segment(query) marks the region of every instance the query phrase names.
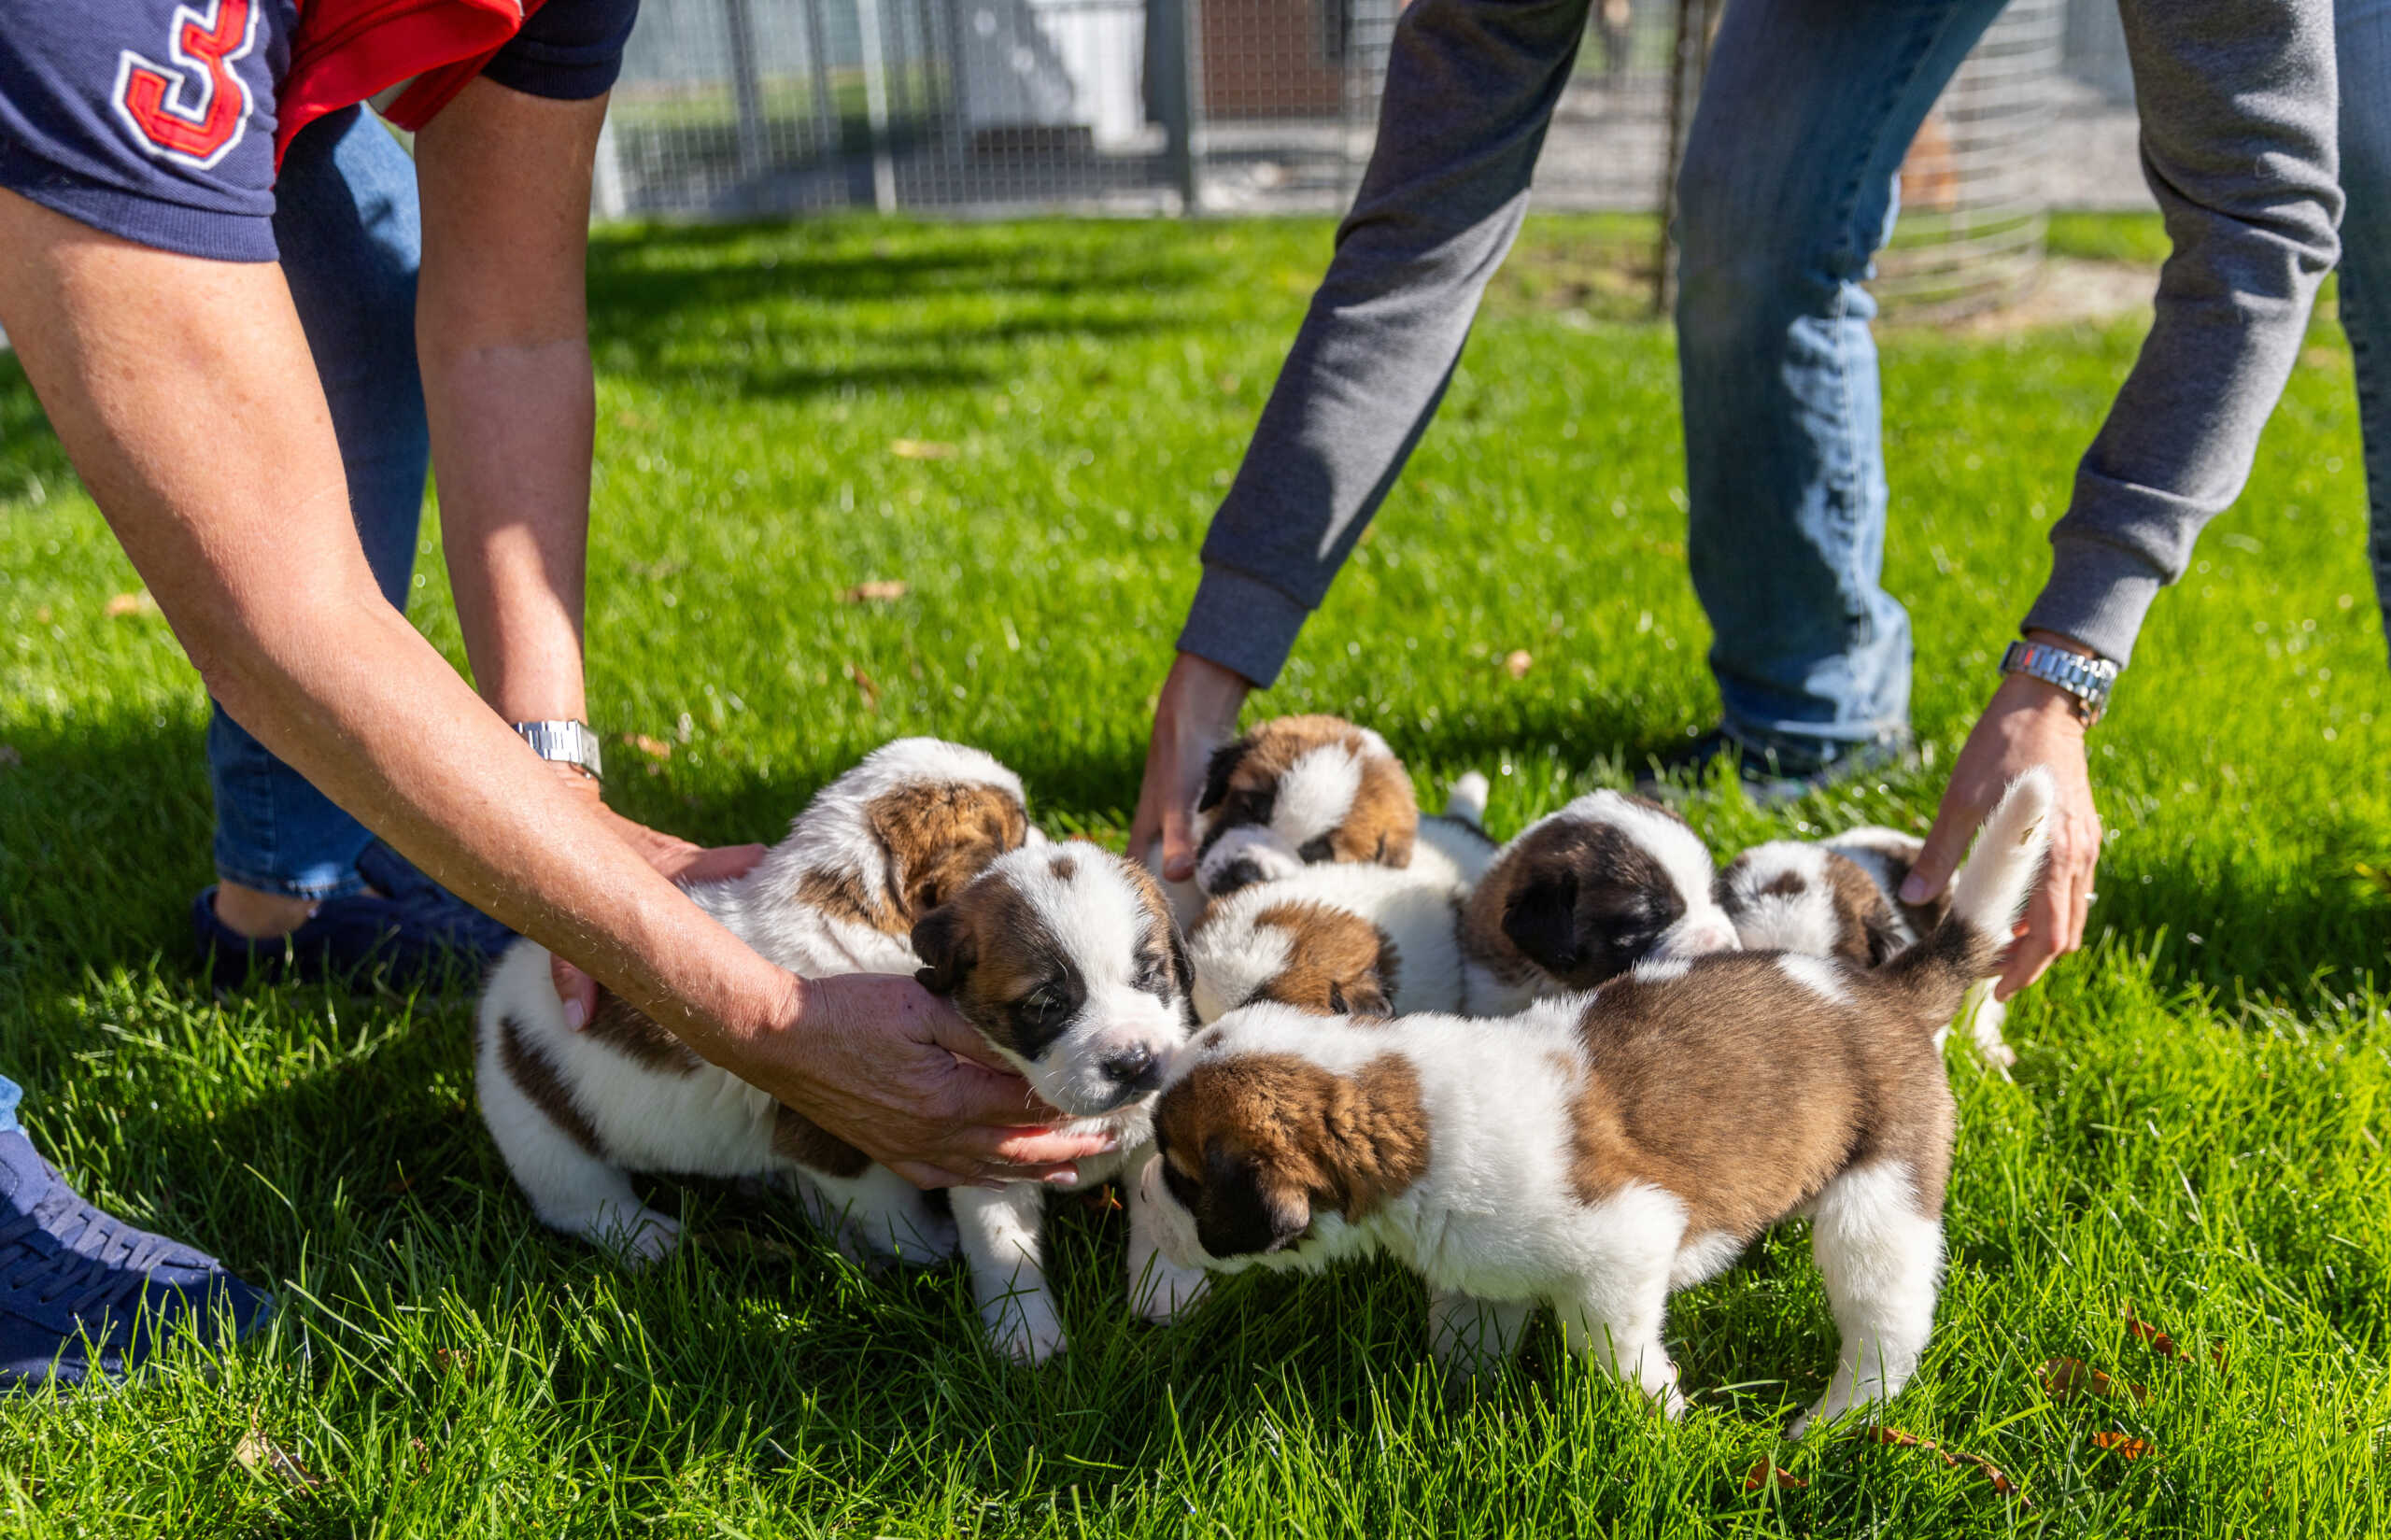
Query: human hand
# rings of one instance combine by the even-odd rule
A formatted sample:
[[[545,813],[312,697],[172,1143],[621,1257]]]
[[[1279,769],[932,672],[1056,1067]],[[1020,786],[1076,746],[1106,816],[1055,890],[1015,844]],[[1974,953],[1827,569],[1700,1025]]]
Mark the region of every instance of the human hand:
[[[1131,826],[1128,850],[1131,860],[1142,861],[1157,838],[1163,846],[1163,874],[1168,881],[1185,883],[1195,875],[1196,853],[1190,822],[1213,750],[1233,736],[1239,708],[1253,685],[1239,674],[1189,653],[1178,654],[1159,693],[1138,806]]]
[[[978,1033],[947,1005],[911,978],[896,975],[848,975],[804,982],[798,1017],[787,1029],[748,1040],[731,1069],[832,1134],[920,1187],[1073,1179],[1073,1163],[1114,1149],[1113,1136],[1058,1136],[1046,1130],[1065,1117],[1038,1099],[1026,1081],[1004,1067]]]
[[[589,802],[611,830],[659,874],[675,882],[703,882],[743,876],[760,860],[767,847],[754,843],[708,849],[650,828],[620,815],[602,804],[599,782],[570,765],[556,764],[552,767],[560,782]],[[551,977],[570,1029],[579,1031],[595,1012],[599,989],[596,981],[566,959],[551,954]]]
[[[2035,764],[2048,767],[2057,781],[2050,854],[1992,993],[2003,1001],[2039,979],[2056,958],[2081,947],[2102,829],[2088,782],[2085,725],[2076,714],[2074,698],[2057,686],[2023,674],[2005,677],[1962,748],[1922,851],[1899,896],[1905,904],[1929,901],[1944,891],[1983,821],[2014,778]],[[2079,650],[2069,639],[2036,633],[2033,639]]]

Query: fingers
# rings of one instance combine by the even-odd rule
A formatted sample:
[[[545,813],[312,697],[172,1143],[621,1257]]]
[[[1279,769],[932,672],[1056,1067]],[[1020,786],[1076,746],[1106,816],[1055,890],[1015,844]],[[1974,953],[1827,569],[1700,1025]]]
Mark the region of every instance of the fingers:
[[[2075,910],[2073,870],[2054,864],[2030,899],[2025,912],[2025,933],[2011,945],[2004,968],[1994,988],[1994,998],[2004,1001],[2040,978],[2059,954],[2073,949],[2065,940],[2065,925]]]
[[[1933,825],[1898,895],[1902,902],[1908,904],[1929,903],[1944,891],[1988,809],[1979,798],[1962,790],[1962,784],[1956,774],[1939,807]]]
[[[1019,1114],[1027,1111],[1047,1111],[1019,1075],[1001,1058],[982,1035],[941,999],[924,1019],[929,1041],[964,1062],[963,1068],[978,1073],[978,1078],[1000,1082],[985,1088],[990,1108],[1009,1096],[1010,1122],[1025,1121]]]
[[[679,871],[668,874],[677,879],[697,882],[719,881],[743,876],[762,859],[767,848],[759,842],[699,850]]]
[[[594,979],[560,956],[551,954],[551,981],[563,1010],[564,1020],[568,1030],[577,1032],[586,1028],[595,1010],[599,987]]]

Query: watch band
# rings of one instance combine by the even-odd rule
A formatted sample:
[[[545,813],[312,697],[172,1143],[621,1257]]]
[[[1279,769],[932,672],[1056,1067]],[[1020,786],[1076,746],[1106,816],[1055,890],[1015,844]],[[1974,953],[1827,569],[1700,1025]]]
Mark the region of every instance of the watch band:
[[[2075,699],[2078,715],[2087,727],[2097,722],[2104,713],[2113,686],[2120,671],[2118,665],[2109,659],[2087,656],[2040,643],[2018,641],[2010,643],[2002,659],[2001,672],[2025,674],[2058,686]]]
[[[602,761],[600,739],[586,724],[577,720],[548,720],[509,724],[541,759],[575,766],[596,780],[602,780]]]

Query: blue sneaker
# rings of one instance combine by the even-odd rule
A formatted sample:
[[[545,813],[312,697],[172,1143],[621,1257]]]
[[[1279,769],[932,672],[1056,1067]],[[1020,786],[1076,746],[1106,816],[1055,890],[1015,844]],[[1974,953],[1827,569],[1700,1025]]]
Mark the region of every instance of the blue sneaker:
[[[113,1218],[84,1200],[37,1152],[22,1131],[0,1132],[0,1389],[32,1389],[54,1383],[79,1384],[93,1373],[117,1377],[138,1366],[172,1335],[186,1334],[204,1343],[246,1338],[271,1315],[274,1302],[200,1252]]]
[[[214,886],[202,891],[193,901],[191,922],[203,966],[216,988],[235,989],[254,981],[349,979],[376,973],[397,989],[462,978],[474,983],[516,938],[513,932],[450,894],[378,840],[361,855],[356,869],[374,892],[324,900],[305,923],[285,936],[249,939],[227,927],[216,914]]]

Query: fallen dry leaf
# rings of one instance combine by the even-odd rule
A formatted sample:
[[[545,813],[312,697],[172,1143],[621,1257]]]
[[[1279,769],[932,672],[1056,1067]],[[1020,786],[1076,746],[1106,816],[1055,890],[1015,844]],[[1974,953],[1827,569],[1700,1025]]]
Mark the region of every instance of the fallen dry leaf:
[[[1744,1480],[1743,1490],[1747,1492],[1757,1492],[1769,1486],[1798,1490],[1805,1489],[1808,1482],[1792,1476],[1787,1472],[1764,1460],[1756,1463]]]
[[[1532,655],[1524,649],[1511,651],[1505,658],[1503,666],[1511,678],[1515,680],[1523,679],[1530,671],[1534,662]]]
[[[2045,1389],[2056,1399],[2064,1399],[2073,1394],[2082,1393],[2102,1398],[2124,1394],[2138,1403],[2147,1403],[2150,1394],[2145,1387],[2118,1380],[2075,1358],[2059,1358],[2046,1361],[2042,1369],[2042,1379]]]
[[[2016,1498],[2023,1506],[2030,1508],[2034,1505],[2014,1480],[1988,1459],[1962,1451],[1955,1453],[1945,1449],[1935,1442],[1894,1429],[1878,1426],[1865,1430],[1874,1442],[1899,1446],[1918,1448],[1933,1452],[1946,1467],[1955,1468],[1964,1463],[1977,1470],[1986,1476],[1996,1492]]]
[[[1121,1210],[1124,1207],[1116,1189],[1111,1184],[1104,1184],[1082,1195],[1081,1200],[1083,1207],[1098,1212],[1111,1212]]]
[[[909,584],[901,580],[870,580],[856,585],[844,590],[841,596],[842,601],[850,604],[891,601],[904,598],[909,590]]]
[[[119,594],[111,597],[105,605],[105,614],[110,617],[125,617],[156,613],[158,606],[147,589],[134,592]]]
[[[434,1349],[433,1356],[437,1365],[445,1372],[451,1372],[470,1377],[473,1372],[474,1361],[473,1353],[466,1349]]]
[[[890,441],[889,451],[898,458],[924,460],[952,459],[959,452],[955,445],[941,442],[900,438]]]
[[[280,1448],[253,1424],[233,1448],[233,1460],[253,1475],[277,1478],[293,1487],[305,1490],[323,1486],[323,1479],[307,1471],[299,1461]]]
[[[623,734],[619,741],[657,762],[668,760],[672,756],[673,745],[669,742],[643,734]]]
[[[842,664],[842,671],[856,685],[867,711],[876,713],[880,698],[879,688],[869,673],[859,667],[850,664]]]
[[[2138,1460],[2150,1451],[2147,1441],[2115,1432],[2096,1432],[2091,1436],[2092,1445],[2104,1451],[2113,1452],[2129,1462]]]
[[[417,1459],[418,1474],[429,1475],[432,1464],[431,1453],[428,1447],[419,1436],[410,1436],[407,1444]]]
[[[53,611],[50,605],[44,604],[36,607],[33,614],[33,618],[36,624],[47,626],[53,622]]]

